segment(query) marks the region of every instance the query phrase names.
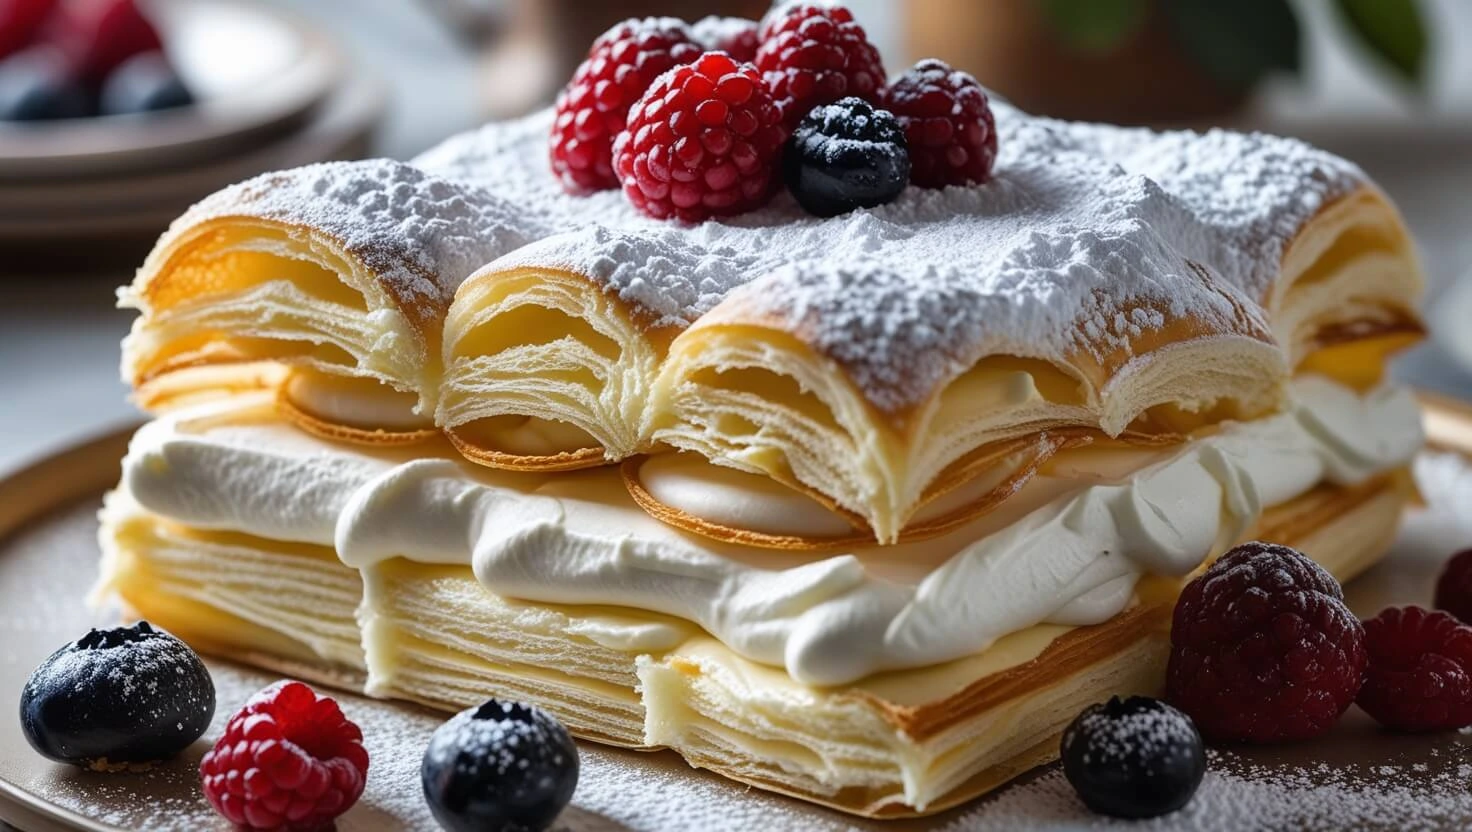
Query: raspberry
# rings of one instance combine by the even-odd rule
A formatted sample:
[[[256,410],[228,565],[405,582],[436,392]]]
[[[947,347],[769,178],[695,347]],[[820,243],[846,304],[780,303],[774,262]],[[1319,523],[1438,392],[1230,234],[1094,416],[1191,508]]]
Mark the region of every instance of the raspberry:
[[[920,62],[894,81],[881,95],[881,104],[895,115],[904,126],[912,160],[911,182],[922,187],[938,188],[950,185],[982,184],[990,179],[997,152],[997,139],[994,120],[985,91],[971,74],[954,70],[942,61],[931,59]]]
[[[6,58],[31,42],[35,34],[51,14],[56,4],[56,0],[0,0],[0,59]]]
[[[768,13],[760,25],[760,44],[754,61],[777,105],[785,125],[790,131],[815,107],[849,96],[855,96],[875,102],[886,77],[880,55],[847,8],[819,3],[803,2],[778,6]]]
[[[1426,731],[1462,728],[1472,724],[1472,629],[1447,613],[1412,606],[1387,609],[1364,623],[1370,668],[1356,702],[1384,726],[1404,731]]]
[[[133,0],[85,0],[85,2],[62,2],[48,22],[44,37],[66,54],[75,76],[95,89],[123,62],[136,55],[162,49],[162,42],[158,33]]]
[[[739,62],[746,63],[754,60],[759,43],[757,22],[743,18],[731,17],[708,16],[696,22],[692,27],[692,32],[695,39],[706,51],[723,51]]]
[[[200,764],[204,794],[214,808],[232,823],[251,829],[314,829],[326,826],[353,805],[362,794],[370,761],[358,726],[347,719],[333,699],[320,696],[300,681],[281,681],[258,692],[227,723],[224,734]]]
[[[657,80],[630,112],[627,128],[614,143],[614,166],[624,191],[635,207],[648,216],[694,223],[716,216],[738,213],[760,206],[772,194],[784,135],[773,103],[751,64],[739,65],[724,53],[706,53],[693,64],[674,69]]]
[[[1167,672],[1168,700],[1191,716],[1208,740],[1266,743],[1310,738],[1329,729],[1359,692],[1367,661],[1362,626],[1344,604],[1342,590],[1331,575],[1301,553],[1284,546],[1253,541],[1232,549],[1184,589],[1174,609],[1171,652]]]
[[[624,128],[631,105],[638,101],[654,80],[673,67],[691,62],[702,53],[685,22],[672,18],[629,19],[614,26],[596,40],[566,88],[558,95],[550,146],[551,166],[567,192],[577,194],[618,187],[618,182],[611,165],[611,144]]]
[[[1449,612],[1464,623],[1472,623],[1472,548],[1454,556],[1446,564],[1436,584],[1434,603],[1435,608]]]

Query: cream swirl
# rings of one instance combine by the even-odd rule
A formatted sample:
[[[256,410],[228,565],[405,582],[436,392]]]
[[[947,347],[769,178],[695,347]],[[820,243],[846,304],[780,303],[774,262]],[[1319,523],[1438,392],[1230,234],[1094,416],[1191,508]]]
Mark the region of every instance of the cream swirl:
[[[1362,396],[1321,377],[1297,379],[1293,411],[1263,420],[1232,425],[1157,458],[1124,479],[1080,476],[1078,464],[1058,467],[1068,475],[1040,476],[999,510],[939,539],[820,557],[717,543],[664,526],[633,505],[612,468],[549,476],[492,472],[458,461],[449,449],[374,452],[312,439],[271,420],[268,402],[246,410],[216,404],[158,421],[140,431],[124,464],[123,487],[150,511],[190,525],[334,546],[345,563],[361,570],[389,557],[470,565],[480,582],[497,594],[548,603],[613,605],[657,611],[695,622],[744,657],[785,668],[798,681],[836,685],[879,671],[939,663],[983,650],[1000,636],[1039,623],[1087,624],[1105,621],[1129,605],[1136,580],[1145,573],[1183,575],[1245,532],[1267,507],[1291,499],[1323,481],[1348,485],[1409,461],[1422,443],[1419,410],[1408,390],[1388,386]],[[723,476],[717,488],[732,517],[773,517],[773,498],[793,512],[810,510]],[[651,486],[672,494],[692,488],[689,470],[668,466],[678,477],[662,480],[658,465]]]

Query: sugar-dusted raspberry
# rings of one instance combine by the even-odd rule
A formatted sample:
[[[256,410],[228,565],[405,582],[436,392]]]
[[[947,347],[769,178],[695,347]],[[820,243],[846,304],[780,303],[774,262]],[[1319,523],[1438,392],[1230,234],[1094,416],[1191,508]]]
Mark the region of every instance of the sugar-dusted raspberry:
[[[717,216],[739,213],[760,206],[772,195],[784,136],[774,104],[751,64],[739,64],[723,53],[713,52],[661,76],[630,112],[627,127],[614,144],[614,166],[623,190],[635,207],[650,217],[695,223]]]
[[[1329,729],[1358,694],[1367,664],[1364,629],[1344,603],[1341,587],[1327,571],[1302,554],[1285,546],[1256,542],[1235,547],[1186,587],[1175,606],[1171,636],[1172,649],[1167,672],[1168,700],[1192,717],[1208,740],[1271,743],[1313,737]]]
[[[744,63],[753,61],[759,44],[757,21],[736,17],[722,17],[712,15],[697,21],[692,27],[692,33],[697,42],[707,51],[724,51],[737,61]]]
[[[922,187],[938,188],[953,185],[982,184],[990,179],[998,148],[994,119],[985,90],[970,74],[955,70],[941,60],[929,59],[918,63],[888,86],[881,94],[881,104],[895,115],[904,127],[912,160],[911,182]]]
[[[1388,727],[1404,731],[1425,731],[1455,729],[1472,725],[1472,629],[1447,613],[1410,606],[1389,608],[1364,623],[1369,660],[1367,678],[1356,701],[1369,715]]]
[[[881,57],[848,9],[841,6],[817,2],[797,2],[777,6],[764,17],[759,30],[760,44],[754,61],[775,101],[787,129],[792,129],[815,107],[850,95],[875,102],[886,77]]]
[[[370,761],[358,726],[346,718],[334,700],[317,695],[309,686],[297,681],[281,681],[258,692],[227,723],[224,734],[200,764],[204,794],[214,808],[232,823],[251,829],[317,829],[328,825],[355,803],[362,794]]]
[[[629,19],[614,26],[596,40],[566,88],[558,95],[550,143],[551,168],[569,193],[585,193],[619,186],[611,165],[611,145],[624,128],[629,110],[656,78],[673,67],[694,61],[702,52],[685,22],[674,18]]]
[[[1435,587],[1434,606],[1438,609],[1447,611],[1464,623],[1472,624],[1472,548],[1454,556],[1446,563]]]

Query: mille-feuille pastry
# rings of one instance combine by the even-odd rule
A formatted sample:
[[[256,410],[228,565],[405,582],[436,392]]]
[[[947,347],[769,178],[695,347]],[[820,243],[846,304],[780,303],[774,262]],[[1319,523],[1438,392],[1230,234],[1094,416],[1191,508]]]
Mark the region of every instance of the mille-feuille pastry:
[[[715,133],[676,154],[658,143],[697,122],[749,137],[800,105],[728,57],[707,55],[658,77],[603,149],[625,192],[565,193],[602,170],[579,143],[599,135],[574,111],[595,86],[581,72],[558,109],[460,136],[414,161],[438,198],[412,202],[413,187],[338,189],[338,168],[291,171],[267,222],[180,220],[134,287],[200,284],[213,251],[244,290],[196,289],[175,315],[167,302],[146,306],[125,351],[145,402],[158,382],[192,392],[138,433],[103,515],[100,594],[207,649],[292,673],[452,709],[498,695],[545,704],[581,736],[637,748],[672,748],[697,767],[852,812],[878,817],[933,812],[989,790],[1056,754],[1058,733],[1082,706],[1114,694],[1159,692],[1171,607],[1185,577],[1237,542],[1257,537],[1297,545],[1345,580],[1385,553],[1412,490],[1406,468],[1422,442],[1415,398],[1383,377],[1390,354],[1419,337],[1420,269],[1397,212],[1354,165],[1291,140],[1231,133],[1162,133],[1056,122],[998,106],[995,132],[976,81],[926,61],[879,95],[894,114],[850,98],[797,124],[787,187],[770,205],[719,221],[680,225],[649,215],[719,213],[767,196],[751,177],[777,176],[771,150]],[[953,95],[952,117],[978,120],[950,133],[986,170],[948,188],[905,187],[828,219],[804,213],[834,197],[801,173],[842,158],[932,185],[948,149],[865,126],[914,116],[906,85]],[[350,314],[339,287],[384,286],[374,233],[398,250],[455,252],[436,261],[443,331],[419,339],[382,336],[393,301]],[[275,323],[282,304],[256,297],[337,298],[330,320],[357,349],[329,350]],[[326,260],[276,278],[286,228],[325,249],[359,252],[346,277]],[[659,21],[612,30],[588,64],[611,72],[623,37],[667,44],[681,24]],[[257,371],[250,384],[186,380],[194,365]],[[263,252],[270,268],[232,268],[237,252]],[[447,200],[456,204],[452,235],[435,221]],[[201,233],[198,266],[177,241]],[[799,3],[782,15],[837,14]],[[746,179],[722,166],[745,152]]]

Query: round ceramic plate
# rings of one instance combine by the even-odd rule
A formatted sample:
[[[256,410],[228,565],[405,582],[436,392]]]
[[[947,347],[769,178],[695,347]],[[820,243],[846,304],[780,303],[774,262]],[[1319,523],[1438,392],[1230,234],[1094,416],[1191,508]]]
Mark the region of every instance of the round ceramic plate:
[[[327,38],[291,17],[262,5],[238,0],[150,0],[149,7],[181,76],[200,99],[195,106],[157,113],[45,122],[0,123],[0,181],[91,177],[181,166],[207,157],[225,154],[297,125],[340,83],[347,71],[343,57]]]
[[[120,433],[72,449],[0,481],[0,819],[29,832],[60,830],[226,830],[229,825],[211,812],[200,793],[196,766],[230,713],[276,676],[208,658],[220,704],[212,730],[179,758],[143,773],[101,774],[49,763],[27,747],[15,718],[18,695],[28,674],[49,652],[103,621],[83,603],[97,560],[95,512],[99,492],[114,482],[128,433]],[[1353,708],[1329,735],[1317,740],[1272,748],[1213,750],[1208,777],[1188,808],[1148,824],[1151,830],[1340,829],[1468,829],[1472,820],[1472,734],[1396,735],[1381,731]],[[641,753],[581,742],[581,778],[572,804],[555,827],[576,832],[624,830],[912,830],[940,828],[961,832],[1119,828],[1086,811],[1053,765],[1037,770],[982,800],[928,819],[864,822],[692,770],[671,752]],[[1412,514],[1390,557],[1346,588],[1350,605],[1363,616],[1392,603],[1425,602],[1441,562],[1451,551],[1472,542],[1472,412],[1467,406],[1428,398],[1426,419],[1433,446],[1416,464],[1427,505]],[[362,726],[372,760],[366,793],[336,825],[341,832],[434,829],[420,792],[418,766],[429,736],[445,717],[425,709],[338,693],[347,714]]]
[[[237,154],[184,169],[96,179],[37,182],[0,181],[0,243],[53,241],[58,238],[77,239],[128,234],[158,235],[193,202],[216,190],[259,173],[333,159],[356,158],[366,153],[373,129],[382,115],[386,95],[378,82],[365,77],[352,80],[319,105],[297,129]]]

